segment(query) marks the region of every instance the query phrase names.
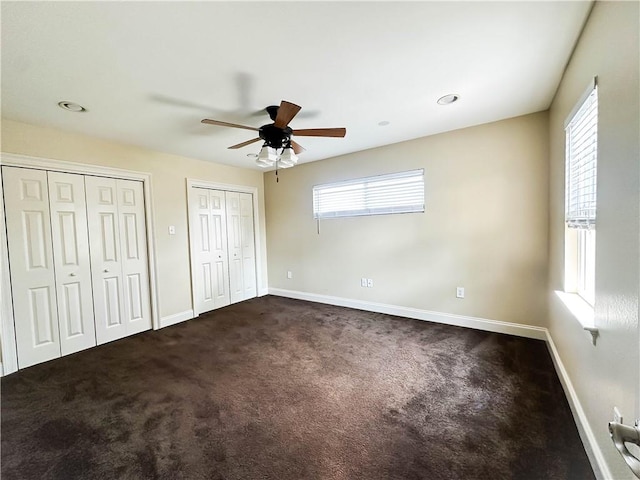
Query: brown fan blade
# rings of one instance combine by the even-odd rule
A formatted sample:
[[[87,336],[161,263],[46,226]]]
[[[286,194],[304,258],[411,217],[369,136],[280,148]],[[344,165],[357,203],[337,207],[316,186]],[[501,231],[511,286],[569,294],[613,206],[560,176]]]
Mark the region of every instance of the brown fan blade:
[[[228,149],[238,149],[256,142],[261,140],[263,140],[259,137],[228,147]]]
[[[344,137],[346,134],[346,128],[318,128],[316,129],[307,129],[293,130],[293,135],[300,136],[306,136],[329,137]]]
[[[306,150],[306,149],[296,142],[292,140],[290,141],[291,145],[291,146],[295,154],[299,154]]]
[[[279,128],[285,128],[289,123],[301,109],[301,107],[292,103],[282,100],[275,120],[274,125]]]
[[[241,125],[232,123],[214,120],[208,119],[204,119],[200,122],[202,123],[220,126],[224,126],[229,127],[245,129],[255,131],[259,131],[259,128],[248,126]]]

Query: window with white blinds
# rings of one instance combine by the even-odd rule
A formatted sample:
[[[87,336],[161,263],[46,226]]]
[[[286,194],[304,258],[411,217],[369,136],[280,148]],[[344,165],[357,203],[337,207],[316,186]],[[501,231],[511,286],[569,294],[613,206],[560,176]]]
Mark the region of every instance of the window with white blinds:
[[[566,127],[566,146],[567,150],[565,216],[567,226],[571,228],[590,229],[595,226],[596,212],[597,155],[597,137],[598,109],[597,86],[595,86],[570,120]]]
[[[314,218],[320,219],[353,216],[424,212],[424,169],[415,170],[319,185],[313,186],[313,200]]]

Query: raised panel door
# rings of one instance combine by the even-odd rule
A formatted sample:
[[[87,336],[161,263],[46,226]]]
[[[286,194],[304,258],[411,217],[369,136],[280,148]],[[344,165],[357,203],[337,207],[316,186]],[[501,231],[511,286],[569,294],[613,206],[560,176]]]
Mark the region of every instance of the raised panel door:
[[[214,284],[214,274],[213,251],[209,190],[191,188],[190,196],[190,209],[193,244],[193,261],[194,291],[195,303],[194,308],[196,314],[215,309],[213,288]]]
[[[47,176],[45,171],[2,166],[2,177],[4,194],[12,294],[14,306],[15,327],[18,361],[19,368],[23,368],[61,356],[56,299],[55,276],[52,247]]]
[[[129,335],[151,329],[152,325],[149,288],[148,262],[143,187],[142,182],[127,180],[117,180],[117,191],[120,237],[123,291],[124,319],[128,336]]]
[[[240,193],[239,197],[240,205],[241,252],[243,275],[243,299],[249,299],[257,296],[256,273],[255,246],[253,203],[253,196],[249,193]]]
[[[190,194],[191,233],[193,237],[193,271],[195,298],[195,313],[200,314],[229,304],[229,292],[227,246],[227,235],[225,201],[224,192],[220,191],[197,188],[192,188]]]
[[[226,204],[225,192],[218,190],[209,190],[212,245],[212,266],[213,280],[212,284],[215,308],[223,307],[230,304],[229,272],[228,251]]]
[[[242,241],[241,230],[242,226],[240,204],[240,194],[237,192],[226,192],[226,210],[228,226],[228,246],[229,268],[230,298],[232,304],[244,300],[244,277],[242,257]]]
[[[89,238],[94,304],[96,337],[98,345],[127,336],[124,289],[122,278],[122,264],[120,248],[120,225],[118,213],[118,199],[117,180],[109,178],[86,176],[85,181],[88,218]]]
[[[53,172],[48,172],[49,198],[57,296],[57,304],[61,349],[62,355],[70,354],[96,345],[92,284],[84,180],[82,175]]]

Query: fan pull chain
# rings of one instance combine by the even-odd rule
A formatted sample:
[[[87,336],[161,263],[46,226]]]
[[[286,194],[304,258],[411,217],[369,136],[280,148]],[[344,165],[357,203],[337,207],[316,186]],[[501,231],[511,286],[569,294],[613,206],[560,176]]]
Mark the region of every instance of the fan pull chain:
[[[276,182],[279,183],[278,170],[278,168],[276,164],[276,169],[275,173],[276,177]]]
[[[320,232],[320,220],[321,219],[317,218],[317,233],[319,236]]]

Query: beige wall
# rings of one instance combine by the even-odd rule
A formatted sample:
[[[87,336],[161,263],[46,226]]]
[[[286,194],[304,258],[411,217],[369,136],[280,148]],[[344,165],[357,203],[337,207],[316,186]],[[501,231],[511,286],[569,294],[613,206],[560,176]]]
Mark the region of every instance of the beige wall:
[[[279,172],[280,182],[276,184],[273,172],[265,174],[269,286],[279,288],[538,326],[546,326],[547,238],[548,214],[548,125],[546,112],[521,117],[419,139],[302,165]],[[314,184],[418,168],[425,168],[426,213],[321,220],[319,235],[312,214],[312,188]],[[360,277],[373,278],[374,288],[360,288]],[[456,285],[466,287],[466,299],[455,298]],[[287,270],[293,271],[293,279],[286,279]]]
[[[263,274],[258,283],[259,290],[267,288],[266,267],[266,239],[265,235],[263,177],[262,172],[228,166],[156,152],[132,146],[110,142],[73,133],[2,119],[2,152],[126,169],[151,173],[159,303],[160,316],[165,317],[192,309],[186,187],[185,178],[190,178],[228,184],[257,187],[260,210],[259,215],[262,232],[259,241]],[[176,234],[169,236],[168,225],[176,226]]]
[[[607,422],[613,418],[613,407],[617,404],[629,423],[640,416],[637,405],[639,366],[638,349],[639,240],[640,143],[639,74],[639,2],[597,2],[588,21],[550,110],[550,332],[584,409],[593,432],[614,478],[622,480],[634,478],[613,447],[607,431]],[[575,319],[569,314],[553,292],[563,288],[564,223],[564,122],[592,78],[598,75],[599,112],[596,271],[596,325],[601,332],[595,348]]]

